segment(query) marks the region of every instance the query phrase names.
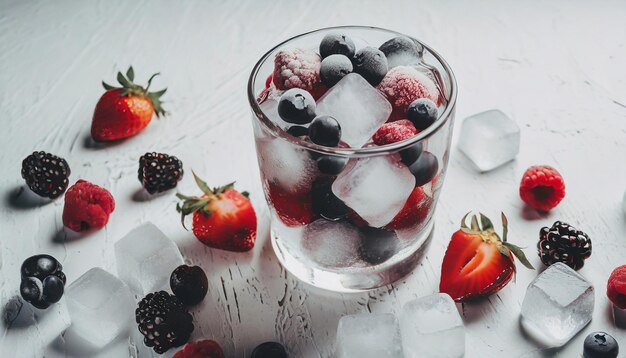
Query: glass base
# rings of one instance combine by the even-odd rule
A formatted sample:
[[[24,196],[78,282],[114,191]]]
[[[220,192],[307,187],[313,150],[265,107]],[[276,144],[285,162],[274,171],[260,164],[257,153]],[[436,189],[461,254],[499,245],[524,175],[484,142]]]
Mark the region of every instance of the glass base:
[[[292,274],[302,281],[316,287],[337,292],[362,292],[390,284],[402,278],[408,274],[416,267],[429,245],[434,231],[434,219],[430,221],[410,243],[383,263],[369,266],[347,267],[338,268],[334,267],[325,267],[317,265],[303,255],[300,250],[294,250],[293,245],[288,243],[298,240],[297,236],[293,237],[280,237],[273,227],[271,231],[271,240],[272,246],[281,264]]]

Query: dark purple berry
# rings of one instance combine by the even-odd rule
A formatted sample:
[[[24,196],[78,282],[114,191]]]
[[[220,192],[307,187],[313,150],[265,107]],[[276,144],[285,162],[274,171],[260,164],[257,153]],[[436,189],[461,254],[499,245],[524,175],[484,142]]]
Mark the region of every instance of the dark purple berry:
[[[61,298],[64,292],[64,286],[65,282],[60,278],[58,276],[50,275],[43,280],[43,289],[42,300],[50,304],[58,302]]]
[[[342,219],[348,214],[349,210],[345,203],[332,193],[332,186],[333,180],[330,178],[319,178],[312,184],[312,207],[314,212],[317,213],[324,218],[331,221],[336,221]]]
[[[183,164],[177,157],[162,153],[149,152],[140,157],[139,162],[138,178],[144,188],[151,194],[160,193],[175,188],[178,182],[182,179],[183,173]]]
[[[208,281],[205,272],[198,266],[193,266],[181,265],[172,272],[170,279],[170,286],[173,292],[179,300],[188,305],[195,305],[202,301],[206,295],[208,290]]]
[[[68,178],[71,172],[68,164],[65,159],[59,157],[49,153],[40,151],[33,153],[25,158],[22,163],[21,176],[25,180],[27,185],[32,191],[40,196],[53,199],[58,197],[64,193],[67,188],[69,183]]]
[[[345,158],[327,155],[323,155],[319,157],[316,160],[319,171],[325,174],[336,175],[340,173],[346,165],[347,159]]]
[[[338,54],[346,56],[349,58],[353,57],[355,53],[355,44],[352,39],[344,34],[335,32],[325,35],[321,42],[319,49],[321,57],[324,58],[334,54]]]
[[[321,62],[320,69],[320,76],[322,83],[328,87],[332,87],[337,83],[345,76],[353,71],[353,65],[351,61],[347,56],[335,54],[327,57]]]
[[[423,150],[423,146],[422,142],[417,142],[409,147],[400,151],[400,155],[404,164],[408,166],[412,164],[418,159],[421,154]]]
[[[335,118],[328,116],[319,116],[314,119],[309,127],[309,137],[312,142],[327,147],[335,147],[339,144],[341,137],[341,127]]]
[[[310,123],[315,117],[316,104],[310,93],[302,89],[297,88],[293,88],[284,92],[280,97],[277,109],[280,117],[286,122],[294,124],[303,124]]]
[[[374,265],[382,263],[386,261],[394,255],[399,250],[400,244],[399,240],[395,232],[376,228],[366,227],[361,229],[363,236],[360,249],[360,255],[363,260]]]
[[[365,47],[357,52],[354,58],[354,72],[359,74],[373,86],[378,85],[386,75],[388,70],[388,64],[384,53],[377,49],[372,47]]]
[[[610,335],[604,332],[592,332],[584,339],[584,347],[583,354],[584,358],[614,358],[618,357],[619,351],[619,346],[616,340]]]
[[[437,158],[432,153],[428,152],[423,152],[415,162],[408,167],[410,171],[414,176],[416,180],[416,186],[421,186],[429,182],[433,179],[437,172],[439,167]]]
[[[295,125],[288,128],[287,133],[295,137],[300,137],[309,135],[308,134],[308,128],[303,126]]]
[[[266,342],[257,346],[252,352],[250,358],[288,358],[287,353],[284,347],[280,343],[274,342]]]
[[[410,104],[407,111],[407,119],[411,121],[418,130],[423,130],[427,128],[431,125],[437,120],[438,116],[438,109],[435,103],[429,99],[425,98],[417,99]]]
[[[389,68],[395,67],[401,65],[408,65],[412,63],[416,63],[419,59],[423,50],[422,46],[406,36],[398,36],[387,41],[378,48],[384,53],[388,60]]]

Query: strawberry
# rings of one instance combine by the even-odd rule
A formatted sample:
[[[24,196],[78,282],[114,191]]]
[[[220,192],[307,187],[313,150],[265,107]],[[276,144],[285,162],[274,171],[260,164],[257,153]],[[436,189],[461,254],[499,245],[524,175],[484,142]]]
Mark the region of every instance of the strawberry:
[[[223,358],[224,356],[223,352],[220,346],[216,341],[212,340],[204,340],[186,344],[184,348],[177,352],[172,358]]]
[[[315,218],[313,211],[311,194],[307,192],[300,194],[293,194],[283,189],[279,186],[270,182],[267,186],[268,200],[275,210],[278,216],[284,224],[290,227],[302,226],[311,223]]]
[[[165,93],[167,89],[154,92],[148,92],[152,80],[157,74],[151,76],[145,88],[133,83],[134,77],[134,71],[131,65],[125,76],[119,71],[116,79],[123,87],[114,87],[103,82],[103,86],[107,91],[102,95],[97,104],[93,116],[91,128],[91,136],[96,141],[115,141],[135,135],[146,127],[155,113],[159,117],[166,114],[165,110],[161,107],[160,97]]]
[[[234,183],[212,189],[193,172],[196,183],[204,194],[199,197],[189,197],[177,192],[177,197],[183,201],[175,207],[181,215],[181,220],[184,228],[184,219],[186,215],[193,214],[192,230],[197,239],[207,246],[220,249],[239,252],[248,251],[254,247],[257,231],[257,220],[256,215],[246,192],[240,193],[234,189]]]
[[[476,216],[472,216],[470,229],[466,225],[467,213],[461,223],[461,229],[454,233],[444,256],[441,273],[440,292],[449,294],[455,301],[466,301],[474,298],[486,296],[497,292],[505,286],[512,278],[516,271],[513,256],[517,257],[523,265],[530,269],[534,269],[519,247],[507,242],[508,221],[502,212],[503,233],[502,238],[495,232],[492,222],[485,216],[480,213],[481,229]]]
[[[416,187],[411,194],[403,207],[390,223],[385,226],[387,229],[394,230],[406,229],[422,223],[427,218],[432,202],[431,198],[427,195],[421,187]]]

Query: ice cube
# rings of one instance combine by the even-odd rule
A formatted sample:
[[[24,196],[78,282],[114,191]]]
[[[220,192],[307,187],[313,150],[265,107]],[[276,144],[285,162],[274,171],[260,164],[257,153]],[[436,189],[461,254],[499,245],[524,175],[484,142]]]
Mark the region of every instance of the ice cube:
[[[318,101],[316,111],[318,115],[330,115],[338,121],[342,130],[342,140],[352,147],[359,148],[367,142],[381,125],[387,121],[392,110],[391,105],[383,95],[358,74],[352,73],[345,76]]]
[[[272,182],[293,193],[310,189],[312,183],[312,179],[316,171],[316,164],[307,151],[281,138],[268,138],[266,139],[257,139],[257,146],[258,158],[262,172],[268,181]]]
[[[403,356],[401,339],[397,319],[391,314],[359,314],[345,316],[340,319],[338,326],[336,340],[336,358],[354,357],[365,358],[394,358]]]
[[[305,256],[319,266],[326,268],[352,266],[358,259],[359,255],[359,251],[362,235],[358,228],[346,222],[334,222],[323,219],[319,219],[306,226],[303,233],[303,238],[301,241],[302,249]]]
[[[465,119],[462,125],[458,147],[474,164],[481,172],[489,171],[498,167],[514,159],[519,152],[520,140],[520,130],[517,124],[502,112],[498,110],[491,110],[479,113]]]
[[[580,275],[568,266],[559,262],[551,266],[533,280],[528,287],[521,309],[521,323],[527,333],[538,342],[546,347],[559,347],[565,344],[576,334],[591,321],[594,305],[594,287]]]
[[[427,296],[406,303],[403,307],[400,316],[400,326],[403,348],[407,357],[460,357],[464,355],[465,347],[465,335],[463,322],[454,302],[450,296],[444,293],[438,293]]]
[[[148,222],[132,230],[115,244],[115,252],[118,276],[136,293],[143,295],[169,287],[169,279],[172,272],[178,266],[183,264],[183,258],[176,244],[167,237],[153,224]]]
[[[387,156],[377,156],[351,160],[343,171],[337,178],[332,186],[333,193],[355,211],[373,227],[381,227],[390,222],[402,208],[413,190],[415,185],[415,178],[404,164],[400,163],[396,156],[385,155]]]
[[[95,348],[100,349],[107,345],[120,335],[128,331],[132,321],[135,303],[127,285],[118,278],[102,269],[96,267],[88,271],[68,286],[66,294],[68,308],[72,321],[70,329],[73,333]]]

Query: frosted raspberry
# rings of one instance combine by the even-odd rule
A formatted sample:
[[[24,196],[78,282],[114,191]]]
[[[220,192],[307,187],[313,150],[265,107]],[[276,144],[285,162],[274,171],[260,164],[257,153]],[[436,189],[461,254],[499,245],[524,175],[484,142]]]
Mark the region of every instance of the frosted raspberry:
[[[94,228],[98,229],[103,227],[107,224],[110,213],[115,209],[115,201],[111,194],[105,189],[84,180],[78,180],[73,186],[68,189],[65,195],[65,202],[62,216],[63,224],[72,230],[79,232]]]
[[[281,90],[286,90],[292,88],[300,88],[310,92],[316,100],[326,91],[326,87],[321,83],[320,72],[321,58],[317,53],[310,51],[298,49],[292,50],[282,50],[277,53],[274,60],[274,65],[273,81],[277,88]]]
[[[427,98],[439,105],[439,93],[436,85],[429,77],[412,67],[404,66],[397,66],[390,70],[377,87],[386,97],[392,105],[393,110],[389,120],[390,121],[406,118],[406,113],[409,106],[413,101],[419,98]]]
[[[389,144],[408,139],[420,132],[416,129],[411,121],[405,119],[397,121],[386,123],[381,126],[377,131],[372,138],[374,143],[378,145],[382,145]]]

